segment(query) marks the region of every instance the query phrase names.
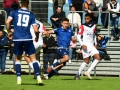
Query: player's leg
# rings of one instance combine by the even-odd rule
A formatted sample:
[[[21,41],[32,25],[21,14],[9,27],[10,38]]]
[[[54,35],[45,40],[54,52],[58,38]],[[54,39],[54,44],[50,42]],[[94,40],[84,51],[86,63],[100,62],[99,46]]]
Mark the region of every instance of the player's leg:
[[[35,50],[32,39],[31,41],[28,41],[24,42],[24,48],[26,52],[29,56],[31,61],[33,64],[34,71],[37,76],[38,84],[42,84],[42,81],[40,75],[40,68],[39,63],[36,59]]]
[[[98,51],[94,46],[91,52],[91,55],[94,56],[95,59],[89,68],[85,73],[85,75],[87,75],[89,79],[92,79],[92,76],[91,78],[90,73],[93,69],[98,63],[101,59],[100,60],[100,56]]]
[[[33,69],[33,65],[30,59],[30,57],[25,54],[24,53],[24,58],[31,68]]]
[[[80,66],[78,71],[75,76],[74,79],[79,80],[81,78],[79,77],[81,73],[86,66],[89,62],[89,52],[86,50],[82,50],[82,53],[84,61]]]
[[[21,85],[21,62],[23,50],[23,42],[21,41],[14,41],[14,52],[16,61],[15,62],[15,67],[17,78],[17,84],[20,85]]]
[[[51,71],[53,69],[57,66],[68,61],[69,59],[69,54],[68,56],[69,53],[67,49],[58,49],[57,52],[60,58],[61,59],[58,59],[56,63],[55,63],[50,67],[47,69],[48,74],[49,72],[50,71]],[[51,70],[50,70],[50,69],[51,69]]]

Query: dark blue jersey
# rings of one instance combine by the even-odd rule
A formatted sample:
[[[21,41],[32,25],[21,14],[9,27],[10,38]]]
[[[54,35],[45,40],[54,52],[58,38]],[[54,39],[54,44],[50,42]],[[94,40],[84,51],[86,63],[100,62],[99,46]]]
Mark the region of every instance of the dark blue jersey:
[[[58,47],[62,47],[69,48],[71,39],[73,35],[73,30],[71,28],[63,29],[63,27],[61,27],[59,28],[54,30],[54,34],[55,33],[57,37]]]
[[[30,29],[31,25],[36,24],[35,21],[35,17],[33,13],[29,11],[25,8],[21,8],[21,9],[13,11],[10,15],[10,16],[8,17],[13,19],[14,29],[14,39],[12,40],[17,41],[21,41],[32,40],[32,35],[31,37]]]

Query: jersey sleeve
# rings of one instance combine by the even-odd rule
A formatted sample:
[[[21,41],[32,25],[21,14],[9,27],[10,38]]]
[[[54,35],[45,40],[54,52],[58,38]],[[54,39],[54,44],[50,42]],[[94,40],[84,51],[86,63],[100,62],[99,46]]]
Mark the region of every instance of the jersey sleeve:
[[[84,27],[85,26],[81,25],[78,33],[80,35],[82,35],[84,31]]]
[[[36,25],[34,13],[33,15],[32,13],[31,20],[32,18],[31,23],[32,25]]]
[[[10,15],[10,16],[7,17],[13,19],[14,17],[14,10]]]
[[[58,33],[58,29],[55,29],[54,28],[53,33],[57,34]]]

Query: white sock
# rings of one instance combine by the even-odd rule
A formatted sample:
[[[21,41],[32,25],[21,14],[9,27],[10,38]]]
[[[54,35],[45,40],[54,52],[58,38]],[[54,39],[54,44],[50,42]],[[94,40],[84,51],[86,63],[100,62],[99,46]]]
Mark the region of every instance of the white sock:
[[[29,65],[34,71],[33,67],[33,63],[31,62],[30,61]]]
[[[99,61],[100,60],[95,59],[91,65],[87,72],[90,73],[97,64]]]
[[[83,62],[79,68],[79,76],[87,64],[86,62]]]
[[[39,76],[38,74],[37,79],[38,81],[40,79],[41,80],[40,74]]]
[[[20,81],[21,79],[20,75],[19,77],[18,75],[17,80]]]

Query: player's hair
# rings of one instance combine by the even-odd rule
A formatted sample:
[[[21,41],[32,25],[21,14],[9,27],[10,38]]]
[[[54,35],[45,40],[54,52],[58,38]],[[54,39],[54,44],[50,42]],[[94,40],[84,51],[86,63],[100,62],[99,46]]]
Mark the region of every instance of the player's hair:
[[[57,6],[57,8],[55,9],[61,8],[62,10],[62,7],[61,6]]]
[[[61,22],[65,21],[69,22],[69,19],[67,18],[63,18]]]
[[[92,18],[92,15],[88,13],[87,14],[86,12],[85,17],[89,17]]]
[[[28,7],[29,3],[29,0],[21,0],[21,6],[24,7]]]

